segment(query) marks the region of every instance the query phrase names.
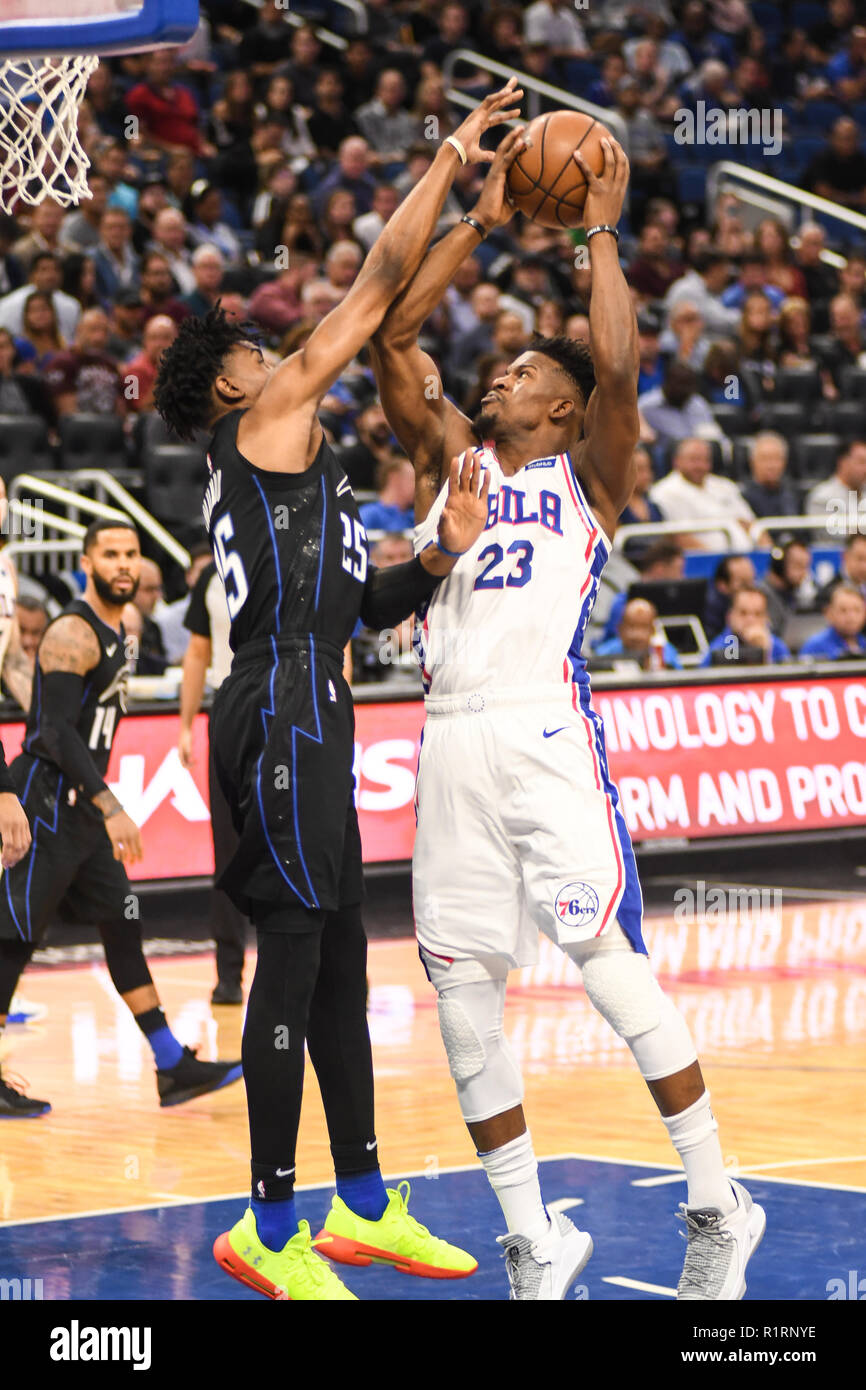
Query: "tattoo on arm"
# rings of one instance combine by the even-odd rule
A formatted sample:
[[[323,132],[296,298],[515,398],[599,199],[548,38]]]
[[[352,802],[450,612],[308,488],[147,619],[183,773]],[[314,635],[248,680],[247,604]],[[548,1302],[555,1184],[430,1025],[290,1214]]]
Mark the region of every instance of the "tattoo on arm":
[[[98,793],[93,799],[93,803],[102,813],[105,819],[122,810],[121,804],[109,789],[107,789]]]
[[[3,679],[7,687],[22,709],[29,712],[32,692],[33,668],[20,643],[20,636],[16,620],[13,625],[12,631],[3,664]]]
[[[39,663],[43,672],[64,671],[85,675],[99,663],[100,649],[96,635],[89,623],[76,615],[72,614],[61,617],[51,624],[39,648]]]

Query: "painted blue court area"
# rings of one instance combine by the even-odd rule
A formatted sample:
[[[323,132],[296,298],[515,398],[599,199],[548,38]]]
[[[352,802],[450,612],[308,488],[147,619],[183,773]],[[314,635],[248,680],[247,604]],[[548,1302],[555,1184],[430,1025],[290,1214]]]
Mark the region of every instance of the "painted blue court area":
[[[214,1238],[241,1216],[245,1200],[239,1198],[92,1216],[0,1226],[0,1274],[5,1278],[42,1279],[44,1300],[263,1300],[221,1272],[210,1254]],[[670,1169],[591,1158],[565,1157],[541,1161],[544,1201],[558,1205],[594,1237],[595,1252],[572,1296],[594,1300],[671,1300],[681,1267],[684,1247],[673,1212],[686,1193],[682,1180],[647,1186],[634,1185],[670,1174]],[[767,1213],[767,1234],[749,1266],[747,1300],[827,1300],[829,1279],[847,1279],[849,1270],[866,1271],[866,1191],[756,1178],[741,1179]],[[476,1275],[461,1281],[436,1281],[407,1277],[387,1268],[340,1268],[341,1275],[361,1300],[506,1300],[507,1283],[495,1236],[502,1232],[501,1215],[481,1170],[444,1171],[436,1178],[414,1178],[410,1210],[439,1235],[471,1251],[480,1263]],[[315,1235],[323,1222],[333,1188],[321,1187],[298,1192],[298,1215],[309,1220]],[[609,1280],[656,1286],[656,1292]]]

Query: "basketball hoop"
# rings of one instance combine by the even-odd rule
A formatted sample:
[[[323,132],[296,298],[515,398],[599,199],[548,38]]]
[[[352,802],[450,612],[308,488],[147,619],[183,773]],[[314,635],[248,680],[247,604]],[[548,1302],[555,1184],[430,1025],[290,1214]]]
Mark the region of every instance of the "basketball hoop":
[[[65,208],[76,205],[89,194],[86,175],[90,162],[78,138],[78,116],[89,78],[98,65],[99,57],[81,54],[58,57],[16,57],[0,62],[0,209],[11,214],[18,199],[35,206],[49,197]]]

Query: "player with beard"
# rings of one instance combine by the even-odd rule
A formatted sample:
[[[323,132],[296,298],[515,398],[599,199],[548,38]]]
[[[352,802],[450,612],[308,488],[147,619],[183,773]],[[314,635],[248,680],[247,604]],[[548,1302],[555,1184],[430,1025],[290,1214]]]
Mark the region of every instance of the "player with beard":
[[[439,390],[435,363],[417,346],[418,333],[477,240],[510,218],[503,165],[493,164],[472,215],[435,246],[384,319],[373,341],[375,374],[386,416],[416,469],[416,549],[428,544],[445,503],[443,486],[450,458],[474,442],[490,485],[486,528],[430,598],[416,631],[426,691],[426,721],[417,782],[418,829],[413,860],[413,899],[421,958],[438,995],[440,1027],[461,1110],[507,1224],[503,1244],[514,1300],[562,1300],[592,1252],[591,1237],[543,1205],[535,1157],[524,1114],[522,1076],[502,1027],[508,972],[537,962],[540,931],[580,966],[587,998],[627,1043],[685,1168],[688,1192],[681,1211],[689,1244],[677,1296],[684,1301],[742,1299],[746,1265],[764,1232],[764,1213],[726,1173],[709,1098],[686,1022],[651,972],[642,935],[642,902],[632,845],[607,764],[602,721],[592,707],[582,643],[616,526],[633,488],[633,451],[638,435],[638,336],[634,307],[619,263],[616,228],[628,184],[628,161],[615,140],[602,140],[606,163],[600,177],[574,152],[588,185],[584,216],[591,271],[590,343],[540,336],[494,381],[472,423]]]
[[[120,613],[137,591],[141,559],[138,534],[131,523],[104,519],[93,522],[84,535],[82,564],[87,580],[83,598],[74,601],[47,627],[38,651],[33,691],[22,752],[8,770],[32,830],[30,850],[0,879],[0,1031],[20,976],[47,927],[56,915],[98,926],[111,979],[153,1049],[161,1106],[176,1105],[240,1079],[241,1062],[202,1062],[176,1039],[168,1026],[144,956],[138,916],[129,917],[131,887],[125,865],[142,859],[140,831],[104,782],[114,737],[124,710],[129,657]],[[51,1110],[49,1102],[30,1098],[0,1077],[0,1118],[33,1118]]]

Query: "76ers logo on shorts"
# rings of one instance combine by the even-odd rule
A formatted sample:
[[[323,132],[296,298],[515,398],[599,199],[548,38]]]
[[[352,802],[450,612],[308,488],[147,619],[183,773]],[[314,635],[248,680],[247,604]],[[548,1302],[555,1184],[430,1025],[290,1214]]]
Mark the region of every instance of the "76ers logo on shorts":
[[[598,912],[599,904],[597,894],[591,886],[584,882],[571,882],[562,887],[556,895],[554,905],[557,918],[566,926],[575,927],[591,922]]]

